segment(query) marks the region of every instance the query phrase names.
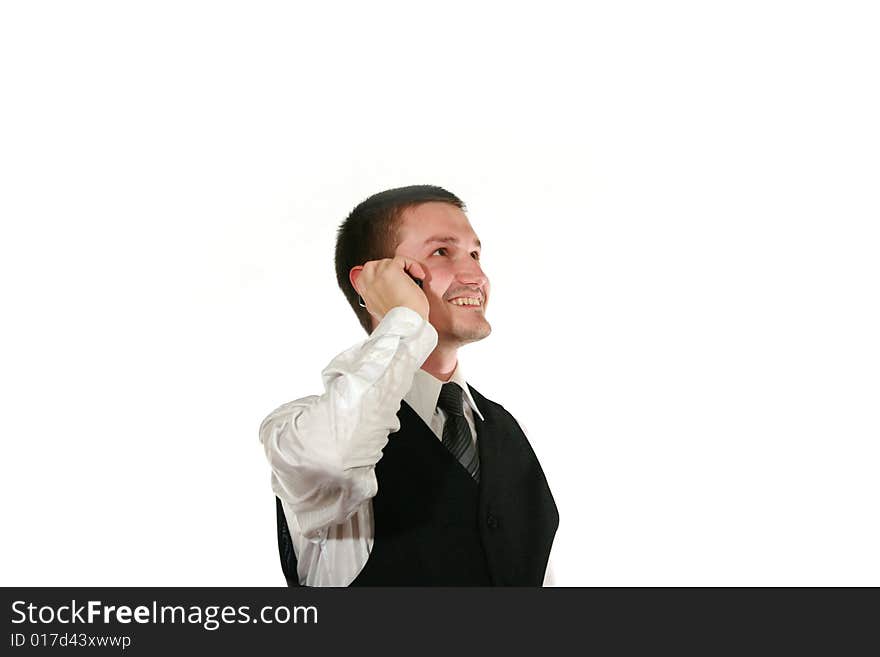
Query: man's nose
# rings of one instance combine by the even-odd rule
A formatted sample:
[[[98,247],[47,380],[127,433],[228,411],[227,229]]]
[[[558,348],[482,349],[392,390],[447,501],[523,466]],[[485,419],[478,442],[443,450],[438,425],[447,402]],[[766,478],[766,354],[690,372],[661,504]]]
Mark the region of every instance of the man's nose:
[[[458,268],[456,274],[459,281],[465,284],[483,287],[488,282],[488,278],[483,271],[478,261],[472,258],[467,258],[468,261]]]

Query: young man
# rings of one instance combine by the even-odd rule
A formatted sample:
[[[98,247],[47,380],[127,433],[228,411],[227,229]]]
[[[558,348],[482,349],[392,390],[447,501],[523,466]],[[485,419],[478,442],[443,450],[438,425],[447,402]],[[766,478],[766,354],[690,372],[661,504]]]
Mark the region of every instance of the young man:
[[[546,579],[549,554],[558,523],[558,512],[539,463],[517,422],[503,407],[487,399],[467,383],[458,359],[459,346],[485,338],[492,330],[485,316],[491,288],[480,263],[481,246],[458,197],[437,186],[413,186],[383,191],[359,204],[339,228],[336,249],[337,282],[370,337],[335,357],[322,372],[325,393],[286,403],[263,420],[259,434],[272,469],[272,486],[276,496],[279,547],[284,574],[291,586],[402,585],[474,586],[493,585],[540,586]]]

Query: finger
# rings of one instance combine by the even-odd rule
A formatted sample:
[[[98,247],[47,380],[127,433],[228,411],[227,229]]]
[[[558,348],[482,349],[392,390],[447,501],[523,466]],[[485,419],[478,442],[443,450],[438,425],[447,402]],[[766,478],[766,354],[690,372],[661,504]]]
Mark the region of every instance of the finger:
[[[423,281],[426,276],[426,272],[422,265],[417,261],[412,261],[412,262],[408,271],[414,276],[419,279]]]
[[[362,294],[365,289],[369,288],[379,274],[381,270],[382,261],[367,261],[362,267],[361,273],[358,279],[360,285],[359,289]]]
[[[403,256],[396,256],[395,259],[404,270],[411,275],[421,280],[424,280],[426,273],[423,267],[417,260]]]

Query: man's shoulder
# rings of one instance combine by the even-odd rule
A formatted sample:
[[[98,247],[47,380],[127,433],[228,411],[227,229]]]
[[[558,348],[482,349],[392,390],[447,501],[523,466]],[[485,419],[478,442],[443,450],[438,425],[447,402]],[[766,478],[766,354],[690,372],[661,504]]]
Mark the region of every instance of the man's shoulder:
[[[507,409],[500,403],[488,398],[468,383],[468,386],[474,401],[482,413],[493,412],[502,413],[508,416],[513,417]]]
[[[472,386],[468,384],[474,401],[484,416],[486,421],[500,429],[506,429],[512,431],[514,435],[519,434],[527,446],[529,442],[527,430],[516,417],[501,404],[486,397]]]
[[[472,384],[468,383],[468,387],[472,396],[477,403],[483,402],[499,406],[501,405],[496,402],[490,400],[478,391]]]

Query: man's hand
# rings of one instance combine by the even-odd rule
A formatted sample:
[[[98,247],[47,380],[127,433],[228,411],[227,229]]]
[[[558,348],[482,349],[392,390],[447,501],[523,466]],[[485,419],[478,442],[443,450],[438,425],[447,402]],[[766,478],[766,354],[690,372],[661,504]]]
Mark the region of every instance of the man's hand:
[[[402,256],[366,262],[353,285],[363,299],[369,313],[380,321],[390,309],[399,306],[405,306],[415,311],[427,321],[429,313],[429,303],[425,294],[409,275],[424,281],[426,273],[418,261]]]

